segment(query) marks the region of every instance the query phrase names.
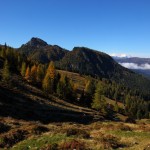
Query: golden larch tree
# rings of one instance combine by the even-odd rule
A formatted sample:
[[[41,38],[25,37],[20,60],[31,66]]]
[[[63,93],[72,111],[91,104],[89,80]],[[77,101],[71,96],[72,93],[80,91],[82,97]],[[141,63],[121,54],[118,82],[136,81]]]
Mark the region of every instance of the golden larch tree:
[[[54,63],[55,62],[51,61],[48,67],[47,72],[52,80],[53,79],[54,79],[56,75],[56,71],[55,68]]]
[[[30,81],[31,76],[30,75],[31,73],[29,65],[26,70],[25,77],[26,80],[29,81]]]
[[[31,75],[30,73],[31,79],[33,82],[36,81],[37,75],[37,66],[35,65],[34,64],[31,68]]]
[[[46,93],[53,93],[54,91],[54,82],[56,75],[56,71],[54,66],[54,62],[51,61],[46,72],[46,74],[43,81],[42,86],[43,88]]]

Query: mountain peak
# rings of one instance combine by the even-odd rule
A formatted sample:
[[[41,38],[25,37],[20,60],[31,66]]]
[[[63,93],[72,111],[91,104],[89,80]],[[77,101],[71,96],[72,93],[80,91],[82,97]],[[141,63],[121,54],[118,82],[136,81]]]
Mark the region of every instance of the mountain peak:
[[[48,45],[47,42],[46,42],[39,38],[34,37],[32,38],[31,39],[31,40],[25,44],[33,47],[38,47],[36,48],[47,46]]]

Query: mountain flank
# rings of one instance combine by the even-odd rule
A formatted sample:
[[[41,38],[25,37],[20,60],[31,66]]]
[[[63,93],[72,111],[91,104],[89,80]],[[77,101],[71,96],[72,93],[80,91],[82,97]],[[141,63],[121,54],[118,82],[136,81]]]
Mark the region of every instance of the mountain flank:
[[[94,50],[84,47],[74,47],[72,51],[69,51],[65,49],[55,45],[47,45],[47,43],[37,38],[32,38],[30,41],[23,45],[18,49],[18,52],[25,55],[31,60],[35,62],[39,62],[44,64],[53,61],[55,62],[55,66],[59,69],[75,72],[77,72],[81,74],[90,75],[97,78],[105,78],[131,88],[135,88],[144,91],[150,90],[150,80],[130,70],[123,67],[116,62],[113,58],[106,54],[102,52]]]
[[[11,85],[10,85],[6,83],[0,82],[0,96],[1,94],[0,103],[0,116],[6,117],[8,116],[17,119],[22,119],[28,121],[39,121],[43,123],[58,122],[67,121],[65,122],[70,122],[70,121],[86,123],[92,120],[96,112],[94,110],[75,105],[64,101],[54,96],[50,95],[47,98],[43,92],[43,91],[27,83],[23,80],[17,75],[13,74],[11,78]],[[81,120],[77,120],[84,114],[87,115]]]

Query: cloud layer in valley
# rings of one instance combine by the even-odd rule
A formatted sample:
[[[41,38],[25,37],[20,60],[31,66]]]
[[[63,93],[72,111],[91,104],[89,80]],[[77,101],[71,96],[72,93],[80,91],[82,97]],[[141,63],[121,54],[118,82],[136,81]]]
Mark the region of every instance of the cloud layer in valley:
[[[146,70],[150,69],[150,64],[147,63],[139,65],[135,63],[118,63],[121,65],[125,67],[126,68],[133,69],[137,69]]]

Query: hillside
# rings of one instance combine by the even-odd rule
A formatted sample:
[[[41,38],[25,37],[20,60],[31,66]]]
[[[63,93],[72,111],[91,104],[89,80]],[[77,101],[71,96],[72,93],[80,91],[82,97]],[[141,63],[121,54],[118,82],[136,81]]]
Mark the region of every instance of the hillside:
[[[58,67],[63,69],[75,72],[79,72],[81,74],[92,75],[93,77],[104,78],[109,79],[116,82],[128,87],[135,89],[135,88],[145,91],[148,89],[150,89],[150,81],[142,76],[137,74],[130,70],[123,67],[117,63],[108,55],[104,53],[92,50],[87,48],[81,47],[75,47],[72,52],[67,53],[63,59],[58,63]]]
[[[83,47],[76,47],[71,51],[66,50],[58,46],[55,46],[49,45],[45,42],[44,41],[37,38],[32,38],[30,41],[23,45],[17,51],[27,56],[30,60],[43,63],[47,63],[51,61],[55,61],[55,63],[56,67],[62,70],[72,71],[73,72],[77,72],[81,74],[90,75],[97,78],[105,78],[116,82],[123,85],[134,89],[138,89],[143,92],[150,90],[150,80],[130,70],[123,67],[116,62],[108,55],[104,53],[87,48]]]
[[[12,77],[11,85],[0,81],[0,93],[1,97],[0,102],[0,148],[11,149],[9,150],[32,149],[54,149],[58,150],[63,149],[69,149],[71,148],[88,150],[90,148],[91,150],[100,149],[115,149],[119,148],[124,149],[143,149],[149,147],[149,138],[150,134],[148,132],[150,128],[149,124],[149,120],[143,120],[139,121],[135,124],[131,123],[119,122],[104,120],[105,116],[96,111],[69,103],[55,97],[55,96],[50,95],[46,98],[42,91],[24,81],[20,76],[13,74]],[[66,72],[59,70],[60,74],[67,74],[67,76],[73,77],[76,83],[87,79],[76,73]],[[109,103],[114,104],[114,101],[108,99]],[[81,82],[81,88],[84,84],[84,82]],[[97,119],[99,116],[99,122],[93,118]],[[118,106],[122,107],[121,102]],[[122,118],[121,114],[117,115]]]
[[[27,83],[23,80],[17,75],[13,75],[11,80],[11,85],[5,84],[7,83],[0,82],[0,96],[1,94],[0,103],[0,111],[1,117],[6,117],[8,116],[13,118],[26,120],[29,121],[38,121],[46,123],[50,122],[75,121],[80,122],[80,121],[84,123],[91,121],[94,116],[95,111],[94,111],[90,109],[81,107],[64,101],[54,96],[50,95],[48,97],[44,95],[44,93],[39,89]],[[80,116],[82,116],[84,112],[85,115],[86,113],[86,117],[85,117],[81,120],[79,120]]]
[[[103,119],[108,119],[115,120],[119,118],[111,113],[110,117],[95,110],[85,107],[80,106],[76,101],[68,101],[68,102],[55,96],[51,94],[47,95],[43,92],[43,90],[29,83],[19,75],[12,73],[11,76],[11,80],[8,82],[4,82],[2,79],[0,82],[0,97],[1,95],[0,104],[0,116],[2,117],[6,117],[8,116],[17,119],[22,119],[28,121],[39,121],[44,123],[55,122],[69,122],[71,121],[81,123],[86,123],[96,121]],[[62,70],[57,70],[62,76],[66,76],[75,84],[73,85],[78,85],[77,88],[77,93],[79,97],[80,97],[85,88],[87,81],[88,83],[89,77],[87,76],[82,76],[78,73],[74,73]],[[115,105],[115,101],[113,100],[107,99],[107,103],[111,103],[114,107]],[[84,115],[86,116],[80,120],[79,118],[83,116]],[[0,68],[0,78],[1,76],[2,68],[1,70]],[[2,60],[0,64],[3,65],[3,61]],[[93,78],[89,79],[95,80],[97,80]],[[122,107],[119,106],[121,109]]]

